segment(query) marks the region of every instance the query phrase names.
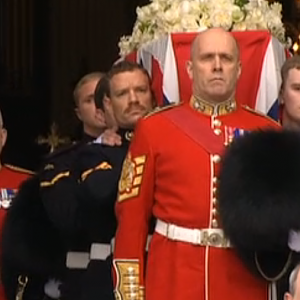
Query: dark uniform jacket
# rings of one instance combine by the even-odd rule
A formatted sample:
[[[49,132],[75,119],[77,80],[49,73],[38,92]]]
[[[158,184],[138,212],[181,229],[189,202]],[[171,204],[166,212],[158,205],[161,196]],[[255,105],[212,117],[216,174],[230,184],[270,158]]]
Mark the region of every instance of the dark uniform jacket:
[[[111,258],[87,261],[87,267],[77,267],[76,259],[68,260],[70,253],[89,257],[92,244],[102,245],[110,247],[111,240],[114,236],[116,228],[116,223],[114,211],[114,206],[117,192],[117,188],[123,161],[127,152],[129,142],[132,132],[125,130],[118,131],[122,137],[122,145],[114,147],[107,146],[91,142],[79,148],[72,159],[50,162],[45,166],[41,186],[42,200],[51,221],[58,230],[63,240],[66,251],[66,259],[68,265],[61,287],[61,299],[104,299],[113,299],[113,291],[111,279]]]
[[[9,210],[3,227],[2,244],[3,254],[1,258],[1,272],[2,280],[8,300],[14,300],[18,287],[18,277],[21,276],[27,283],[24,290],[23,297],[24,300],[46,299],[44,291],[45,284],[52,278],[63,280],[65,273],[65,255],[66,251],[65,238],[57,221],[54,217],[60,212],[60,207],[57,205],[57,211],[51,211],[44,200],[40,184],[50,172],[55,172],[62,173],[58,170],[68,170],[81,147],[93,138],[85,136],[82,141],[60,149],[49,155],[43,168],[32,177],[23,183]],[[68,199],[63,192],[59,197],[60,203],[66,206]],[[69,198],[70,208],[72,211],[72,202]]]

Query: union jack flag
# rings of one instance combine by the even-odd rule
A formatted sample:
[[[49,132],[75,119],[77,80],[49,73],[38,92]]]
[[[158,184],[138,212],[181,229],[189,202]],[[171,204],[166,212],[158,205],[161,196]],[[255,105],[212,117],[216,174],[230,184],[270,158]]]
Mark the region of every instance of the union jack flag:
[[[269,114],[275,118],[278,116],[278,103],[277,98],[281,83],[280,70],[286,58],[285,48],[276,38],[272,37],[268,31],[246,31],[244,32],[231,32],[239,44],[241,53],[242,73],[238,83],[236,97],[237,101],[242,104],[246,105],[265,114]],[[197,33],[172,33],[161,38],[146,45],[137,51],[130,54],[126,57],[127,60],[136,61],[142,64],[148,71],[153,81],[152,86],[159,105],[189,100],[191,95],[191,82],[186,71],[186,63],[190,57],[190,46]]]

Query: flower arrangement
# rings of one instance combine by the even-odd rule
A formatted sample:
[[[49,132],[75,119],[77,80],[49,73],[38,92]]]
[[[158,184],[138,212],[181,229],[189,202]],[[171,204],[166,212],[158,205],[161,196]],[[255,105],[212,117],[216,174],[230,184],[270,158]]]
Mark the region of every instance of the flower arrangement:
[[[283,43],[286,43],[284,27],[281,14],[282,8],[281,4],[276,2],[269,4],[267,0],[151,0],[150,4],[136,9],[137,17],[131,36],[122,36],[119,43],[120,55],[124,56],[134,50],[138,49],[143,45],[162,36],[162,35],[173,32],[199,32],[211,27],[222,27],[229,31],[262,30],[269,30],[273,36]]]

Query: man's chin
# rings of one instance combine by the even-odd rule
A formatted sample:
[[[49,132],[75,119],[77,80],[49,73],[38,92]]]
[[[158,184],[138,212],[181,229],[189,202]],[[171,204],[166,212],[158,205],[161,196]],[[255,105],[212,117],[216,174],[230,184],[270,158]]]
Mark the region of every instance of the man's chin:
[[[103,128],[106,128],[107,127],[106,123],[101,122],[97,122],[99,123],[96,123],[94,127],[97,128],[101,128],[99,129]]]
[[[127,123],[129,123],[134,127],[138,121],[139,119],[143,118],[145,114],[139,113],[140,114],[136,114],[132,115],[128,121],[130,121]]]
[[[210,87],[210,91],[213,93],[218,93],[216,94],[224,93],[226,90],[226,88],[223,83],[217,84],[217,83],[215,84]]]
[[[213,88],[210,91],[210,95],[213,97],[220,97],[225,96],[223,97],[227,96],[228,92],[224,87],[220,86],[217,86]]]

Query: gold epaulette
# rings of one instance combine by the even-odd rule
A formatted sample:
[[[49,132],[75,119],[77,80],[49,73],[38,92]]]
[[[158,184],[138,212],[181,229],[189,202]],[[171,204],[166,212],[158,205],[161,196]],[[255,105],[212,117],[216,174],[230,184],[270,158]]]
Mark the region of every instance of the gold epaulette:
[[[33,175],[35,174],[35,172],[19,167],[7,164],[4,165],[4,166],[14,171],[23,173]]]
[[[276,124],[281,126],[281,124],[277,121],[265,114],[261,112],[251,108],[250,107],[246,105],[242,105],[242,109],[243,108],[248,111],[254,114],[265,118],[271,121]]]
[[[174,103],[163,106],[162,107],[158,106],[156,107],[147,114],[144,118],[147,118],[160,112],[166,111],[167,110],[178,106],[183,104],[183,102],[178,102],[180,103]]]

